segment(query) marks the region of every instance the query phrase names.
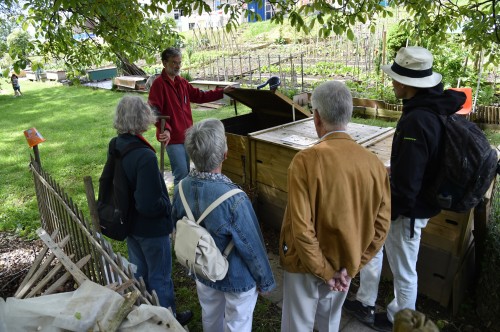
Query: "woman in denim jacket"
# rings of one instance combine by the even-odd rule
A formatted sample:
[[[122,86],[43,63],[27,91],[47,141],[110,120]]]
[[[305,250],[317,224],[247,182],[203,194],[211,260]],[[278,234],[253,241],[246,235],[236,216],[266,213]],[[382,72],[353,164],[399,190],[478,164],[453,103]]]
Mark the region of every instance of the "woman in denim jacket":
[[[224,279],[215,282],[195,277],[199,301],[202,308],[202,323],[204,332],[236,331],[240,332],[251,331],[253,311],[257,300],[258,293],[267,293],[275,287],[275,282],[270,265],[257,219],[248,196],[243,192],[230,197],[209,214],[201,223],[211,234],[219,250],[223,252],[230,241],[234,240],[234,247],[228,257],[229,269]],[[186,133],[185,148],[195,167],[181,183],[189,206],[196,220],[212,202],[225,193],[238,187],[231,180],[221,173],[222,163],[227,157],[227,148],[224,127],[221,121],[214,119],[206,119],[192,126]],[[172,217],[177,221],[186,214],[176,186],[174,195]]]

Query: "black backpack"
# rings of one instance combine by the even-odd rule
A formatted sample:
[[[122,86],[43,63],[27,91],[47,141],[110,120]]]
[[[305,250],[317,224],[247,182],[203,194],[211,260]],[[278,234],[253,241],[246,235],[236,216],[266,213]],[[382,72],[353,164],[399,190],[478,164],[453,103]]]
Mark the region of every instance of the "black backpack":
[[[130,143],[121,150],[116,149],[116,142],[117,136],[110,141],[108,149],[109,152],[108,157],[99,181],[99,190],[97,204],[97,210],[100,222],[101,232],[108,237],[122,242],[130,233],[132,228],[132,224],[128,219],[131,209],[135,206],[135,202],[132,189],[127,178],[122,165],[122,158],[129,152],[135,149],[142,148],[149,148],[146,144],[139,142]]]
[[[442,136],[443,154],[437,177],[431,186],[427,196],[432,204],[443,209],[459,212],[464,212],[474,207],[481,201],[496,175],[498,158],[497,153],[491,146],[483,132],[478,126],[459,114],[445,115],[433,111],[438,117],[443,125],[444,132]]]

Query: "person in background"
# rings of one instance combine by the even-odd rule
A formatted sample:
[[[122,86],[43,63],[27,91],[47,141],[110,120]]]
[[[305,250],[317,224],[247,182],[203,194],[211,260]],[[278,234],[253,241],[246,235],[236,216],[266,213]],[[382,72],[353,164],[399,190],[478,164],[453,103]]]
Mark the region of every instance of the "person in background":
[[[194,87],[185,79],[180,76],[180,70],[182,63],[182,55],[180,50],[175,48],[170,47],[161,52],[161,58],[164,68],[160,76],[154,80],[149,91],[149,97],[148,102],[157,114],[171,117],[166,122],[165,127],[165,131],[161,134],[160,122],[156,123],[158,140],[165,143],[166,147],[166,151],[169,158],[175,185],[189,173],[189,158],[184,148],[185,132],[193,123],[192,114],[190,102],[201,103],[211,102],[222,98],[224,92],[228,92],[235,89],[231,86],[227,86],[223,89],[218,89],[207,91],[203,91]]]
[[[174,288],[171,276],[172,270],[172,260],[170,238],[173,228],[171,217],[171,205],[165,183],[159,171],[157,158],[154,149],[142,135],[156,120],[148,104],[141,98],[137,96],[124,96],[119,102],[115,112],[114,123],[118,136],[115,147],[121,152],[129,143],[140,142],[144,143],[144,148],[133,149],[123,157],[122,165],[129,182],[130,188],[134,188],[132,193],[135,203],[129,214],[133,225],[131,233],[127,238],[128,253],[130,262],[138,267],[135,273],[136,278],[143,278],[149,292],[155,290],[161,306],[172,309],[174,315],[181,325],[186,325],[193,315],[191,311],[176,312]]]
[[[275,288],[275,282],[256,215],[251,202],[245,193],[241,192],[227,199],[212,211],[201,223],[212,236],[219,250],[223,253],[229,242],[234,241],[234,247],[227,257],[229,265],[227,274],[222,280],[214,282],[200,278],[195,278],[198,297],[202,310],[202,323],[204,332],[219,332],[223,331],[248,332],[252,330],[253,313],[259,292],[266,293]],[[195,124],[186,131],[185,146],[188,154],[195,166],[175,189],[173,203],[173,219],[178,220],[187,214],[178,191],[181,186],[194,217],[198,219],[208,206],[219,197],[238,186],[221,173],[222,164],[227,156],[227,145],[223,123],[216,119],[206,119]]]
[[[279,244],[281,264],[284,270],[283,281],[283,301],[281,331],[288,332],[312,331],[314,327],[319,331],[338,331],[341,317],[341,311],[351,280],[358,272],[383,246],[390,223],[390,192],[389,177],[384,166],[377,156],[355,142],[346,132],[353,108],[351,93],[343,83],[335,81],[322,83],[313,91],[311,99],[315,127],[319,140],[315,145],[296,153],[288,169],[288,200],[282,225]]]
[[[392,209],[391,226],[385,245],[386,254],[393,276],[395,298],[387,305],[387,312],[374,313],[382,267],[383,257],[382,249],[360,272],[360,286],[354,300],[346,300],[344,309],[366,324],[379,331],[392,331],[394,319],[397,312],[404,309],[415,310],[417,296],[418,278],[416,268],[422,230],[430,218],[440,213],[440,209],[427,200],[425,194],[437,174],[443,152],[441,146],[443,128],[437,114],[432,109],[451,114],[459,110],[465,101],[465,93],[449,90],[443,91],[442,75],[433,71],[433,56],[427,49],[416,46],[402,47],[397,53],[393,64],[382,66],[382,70],[392,78],[393,89],[396,97],[403,100],[402,114],[398,122],[392,144],[390,168]]]
[[[16,74],[12,74],[11,78],[11,82],[14,90],[15,96],[15,97],[23,95],[20,89],[20,86],[18,77]]]
[[[42,71],[41,67],[37,67],[36,71],[35,72],[36,81],[41,81],[41,77]]]

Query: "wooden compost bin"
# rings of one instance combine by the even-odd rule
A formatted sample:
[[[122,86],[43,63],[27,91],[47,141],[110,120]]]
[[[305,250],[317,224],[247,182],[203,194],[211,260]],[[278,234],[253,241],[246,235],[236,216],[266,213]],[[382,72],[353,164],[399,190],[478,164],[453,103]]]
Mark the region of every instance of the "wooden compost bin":
[[[47,70],[46,73],[46,78],[49,80],[61,81],[66,79],[66,72],[62,70]]]
[[[312,117],[289,124],[271,128],[250,134],[250,160],[252,179],[252,186],[256,189],[257,195],[256,208],[259,219],[275,228],[280,229],[287,201],[287,172],[289,164],[297,152],[313,145],[318,139]],[[350,123],[346,132],[357,142],[376,154],[384,164],[390,160],[390,154],[392,138],[394,132],[394,128],[386,128]]]
[[[225,126],[228,148],[228,158],[223,164],[222,172],[234,182],[244,186],[250,185],[252,183],[250,171],[250,166],[249,141],[248,136],[252,133],[273,127],[289,123],[293,121],[308,118],[311,113],[299,105],[295,105],[292,100],[277,91],[249,89],[237,89],[227,94],[235,100],[235,111],[237,111],[237,101],[253,109],[251,113],[222,120]]]

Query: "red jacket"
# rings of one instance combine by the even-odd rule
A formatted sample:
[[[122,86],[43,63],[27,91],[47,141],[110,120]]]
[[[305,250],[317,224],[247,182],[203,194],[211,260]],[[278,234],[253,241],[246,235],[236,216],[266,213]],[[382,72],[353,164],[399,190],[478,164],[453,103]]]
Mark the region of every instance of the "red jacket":
[[[178,75],[173,81],[169,78],[164,69],[159,77],[155,79],[150,89],[148,103],[159,111],[163,115],[169,116],[171,118],[166,122],[165,129],[170,131],[170,140],[168,144],[183,144],[185,139],[185,132],[193,123],[191,107],[190,102],[200,103],[211,102],[223,98],[223,90],[219,89],[207,91],[203,91],[194,87],[186,80]],[[160,132],[160,123],[156,122],[157,132],[157,138]]]

